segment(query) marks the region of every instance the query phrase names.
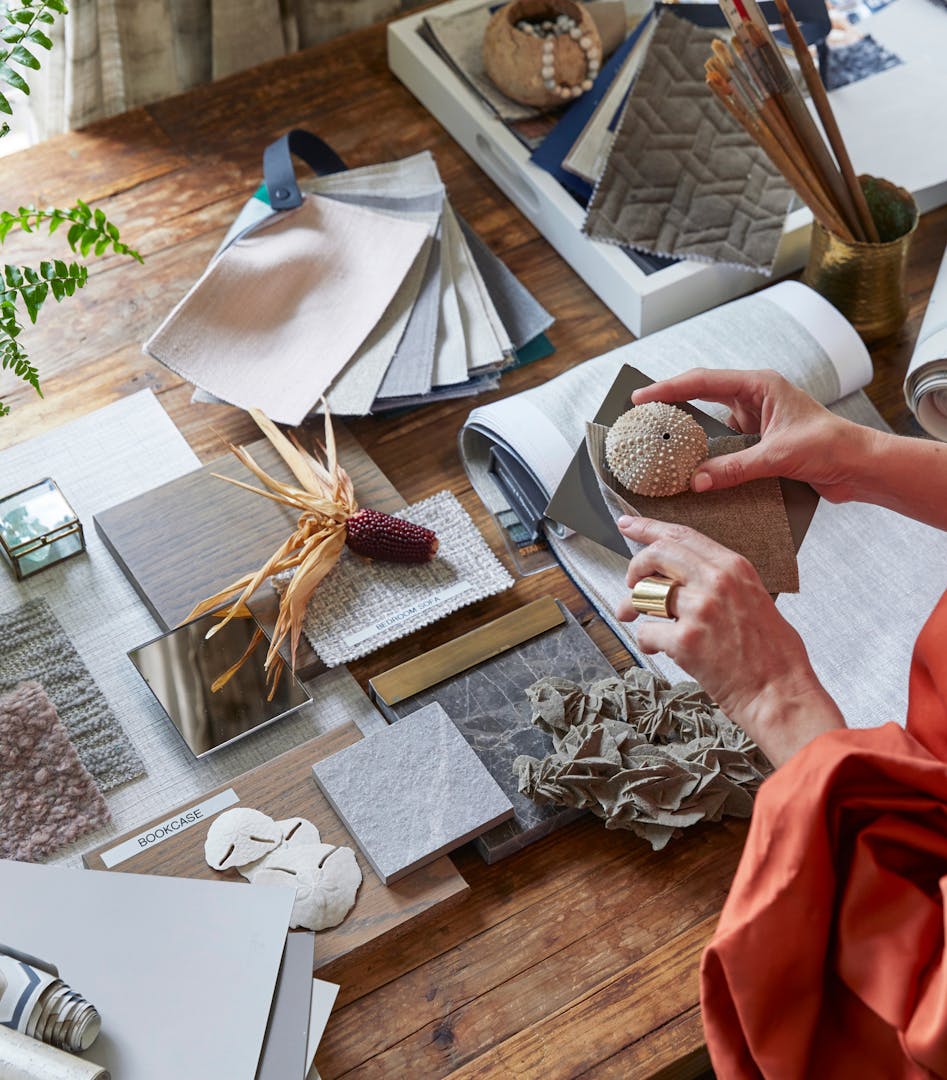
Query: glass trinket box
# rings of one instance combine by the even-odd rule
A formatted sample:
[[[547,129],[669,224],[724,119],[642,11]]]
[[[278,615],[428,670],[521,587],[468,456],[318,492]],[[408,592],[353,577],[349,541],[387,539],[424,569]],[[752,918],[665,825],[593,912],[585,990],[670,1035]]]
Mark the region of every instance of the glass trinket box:
[[[49,477],[37,483],[0,499],[0,548],[12,567],[19,581],[85,551],[83,525],[55,482]]]

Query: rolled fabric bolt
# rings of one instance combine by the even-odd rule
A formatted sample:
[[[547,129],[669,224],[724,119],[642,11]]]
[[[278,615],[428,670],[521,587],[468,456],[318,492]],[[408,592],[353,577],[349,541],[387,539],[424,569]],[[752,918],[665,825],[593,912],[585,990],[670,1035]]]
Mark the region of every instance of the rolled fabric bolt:
[[[0,1024],[0,1076],[7,1080],[110,1080],[110,1073],[103,1067],[70,1054]]]

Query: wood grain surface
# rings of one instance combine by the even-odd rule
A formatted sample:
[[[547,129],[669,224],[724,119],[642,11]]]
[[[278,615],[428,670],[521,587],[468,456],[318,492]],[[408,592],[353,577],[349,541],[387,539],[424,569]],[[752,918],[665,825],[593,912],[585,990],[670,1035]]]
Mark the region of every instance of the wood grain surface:
[[[259,480],[231,453],[194,471],[95,515],[94,524],[101,538],[159,624],[167,631],[181,624],[198,602],[214,595],[245,574],[259,570],[295,529],[298,513],[219,478],[225,476],[261,488]],[[406,505],[392,484],[344,427],[334,424],[340,460],[351,476],[358,505],[392,513]],[[294,483],[292,473],[269,441],[263,438],[246,446],[255,463],[279,481]],[[253,596],[249,606],[268,634],[272,635],[278,612],[278,593],[268,581]],[[326,668],[303,634],[297,650],[295,672],[302,679],[310,679]],[[279,652],[288,661],[290,644],[287,640]]]
[[[62,137],[0,161],[0,189],[7,204],[67,202],[77,195],[100,204],[147,259],[141,268],[112,255],[93,264],[88,287],[62,306],[51,306],[25,337],[42,374],[45,399],[3,375],[3,389],[14,412],[0,422],[1,447],[150,386],[203,462],[221,456],[221,438],[250,442],[258,436],[250,417],[226,406],[191,405],[191,387],[141,353],[141,345],[202,271],[237,211],[259,182],[261,149],[291,127],[307,127],[328,140],[351,167],[432,150],[455,207],[558,320],[549,332],[556,354],[503,377],[501,390],[479,401],[519,392],[631,339],[631,335],[474,163],[387,70],[383,27],[375,27]],[[453,857],[471,889],[466,902],[352,962],[331,966],[343,989],[316,1060],[324,1080],[409,1077],[425,1080],[451,1075],[499,1078],[692,1078],[705,1066],[698,1005],[698,965],[738,861],[746,829],[740,824],[698,827],[657,855],[640,840],[584,819],[490,868],[469,847]],[[451,488],[508,566],[502,542],[467,481],[456,452],[456,436],[472,402],[438,403],[401,416],[360,420],[349,429],[409,503]],[[552,570],[518,580],[514,588],[466,609],[351,666],[359,682],[546,594],[562,599],[620,671],[630,659],[563,572]],[[875,375],[868,393],[896,432],[919,435],[900,388],[947,235],[947,208],[923,217],[908,259],[910,314],[900,333],[872,349]],[[28,261],[63,252],[58,234],[49,241],[11,235],[4,247],[5,262]],[[747,356],[747,366],[763,366],[766,358]]]

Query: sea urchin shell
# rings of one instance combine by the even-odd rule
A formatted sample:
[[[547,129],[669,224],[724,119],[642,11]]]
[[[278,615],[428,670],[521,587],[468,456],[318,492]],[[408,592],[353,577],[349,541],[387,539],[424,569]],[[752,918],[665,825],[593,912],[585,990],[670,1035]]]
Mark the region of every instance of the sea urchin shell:
[[[622,414],[608,432],[605,443],[606,462],[614,476],[632,493],[647,496],[668,496],[688,490],[691,476],[697,465],[707,457],[708,447],[706,434],[694,418],[679,408],[665,403],[655,402],[638,406]]]

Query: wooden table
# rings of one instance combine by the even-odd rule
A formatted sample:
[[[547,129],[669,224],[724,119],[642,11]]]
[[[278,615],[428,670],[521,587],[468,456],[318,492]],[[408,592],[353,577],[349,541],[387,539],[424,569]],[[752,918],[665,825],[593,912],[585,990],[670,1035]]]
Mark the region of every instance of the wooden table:
[[[0,421],[0,447],[52,427],[145,387],[151,387],[203,461],[221,455],[221,435],[237,441],[255,438],[253,423],[234,408],[190,405],[191,387],[140,353],[141,344],[201,271],[243,202],[259,183],[261,149],[290,127],[306,127],[324,136],[352,167],[432,150],[456,207],[554,315],[554,356],[503,377],[503,396],[537,384],[576,363],[631,340],[631,336],[489,180],[387,70],[383,27],[376,27],[62,137],[0,161],[0,204],[70,204],[76,195],[103,207],[147,260],[142,268],[110,255],[92,266],[90,286],[59,308],[51,304],[28,339],[43,379],[44,400],[5,374],[1,385],[14,413]],[[733,875],[747,828],[739,822],[695,829],[657,855],[641,842],[587,819],[490,868],[466,848],[455,860],[472,887],[468,903],[342,972],[342,993],[317,1060],[324,1078],[589,1077],[696,1076],[706,1067],[698,1004],[697,967]],[[449,486],[504,554],[457,458],[455,437],[471,403],[436,404],[398,418],[360,420],[350,428],[410,502]],[[563,598],[618,667],[629,659],[562,572],[555,570],[517,581],[515,589],[470,608],[353,666],[360,680],[548,592]],[[919,433],[902,397],[901,382],[947,234],[947,209],[925,217],[913,244],[909,271],[911,314],[899,336],[873,351],[876,374],[869,393],[895,431]],[[37,244],[8,239],[3,261],[31,261],[62,248],[58,237]]]

